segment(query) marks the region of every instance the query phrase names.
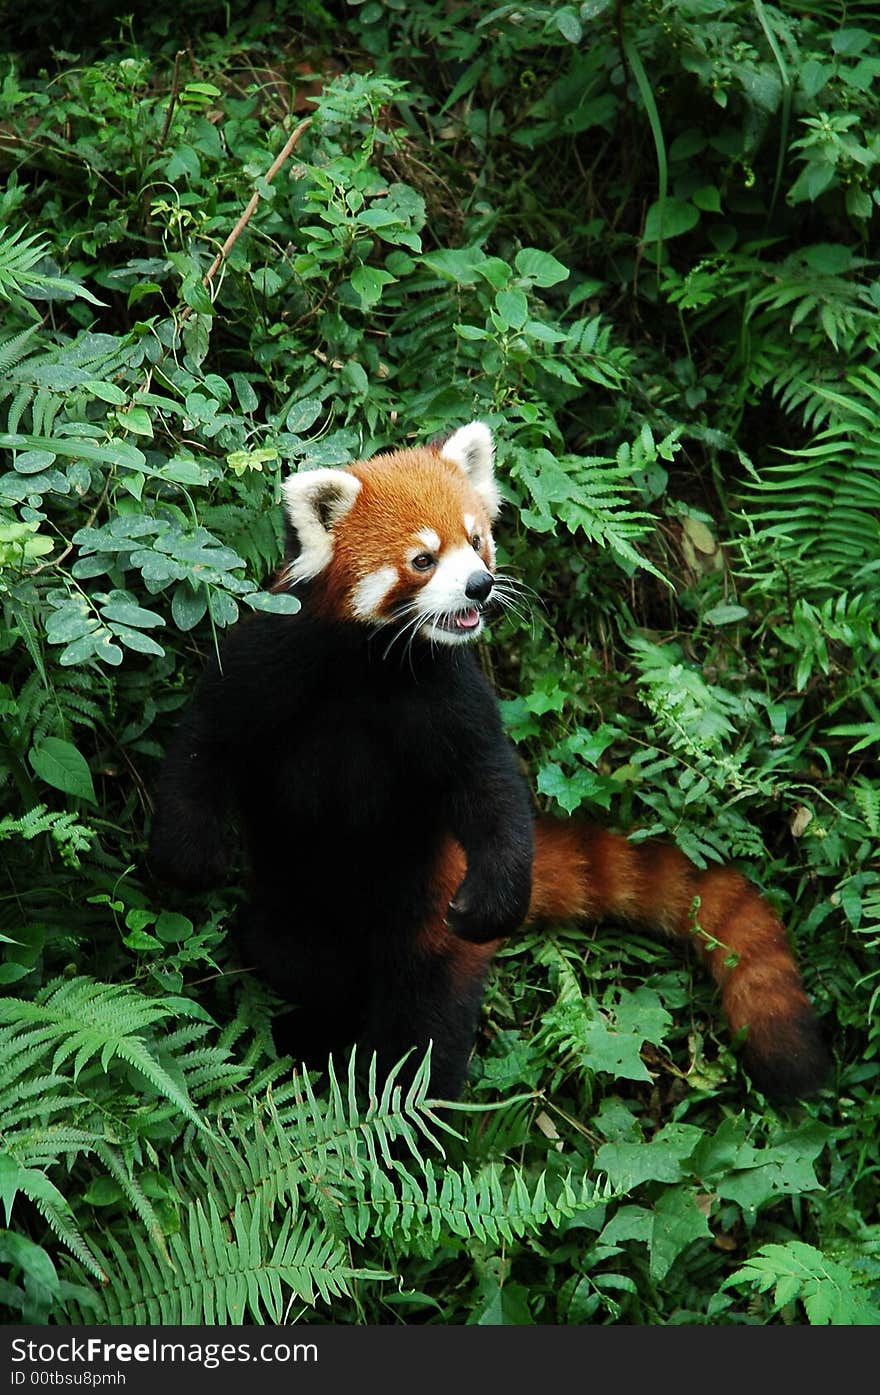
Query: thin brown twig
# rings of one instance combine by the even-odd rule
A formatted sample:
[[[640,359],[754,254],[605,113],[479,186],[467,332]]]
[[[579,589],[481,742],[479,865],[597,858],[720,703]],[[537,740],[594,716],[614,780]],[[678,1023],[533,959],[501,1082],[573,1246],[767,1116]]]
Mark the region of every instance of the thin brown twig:
[[[75,544],[71,541],[64,548],[57,558],[49,558],[44,562],[33,568],[29,575],[34,577],[49,567],[55,568],[60,566],[73,550]],[[108,478],[98,500],[83,526],[85,528],[91,527],[106,499],[109,492],[110,479]]]
[[[325,287],[322,293],[315,304],[302,314],[291,324],[287,327],[290,331],[294,330],[318,313],[332,291],[336,289],[336,284],[330,280]]]
[[[170,97],[163,127],[156,149],[156,155],[163,150],[169,131],[174,110],[179,92],[180,67],[182,58],[186,55],[186,50],[178,50],[175,57]]]
[[[208,286],[250,220],[261,199],[260,191],[256,190],[202,280],[204,287]],[[304,132],[312,123],[313,117],[308,117],[299,123],[272,164],[264,177],[265,183],[269,184],[290,155]],[[192,312],[192,307],[185,306],[179,320],[186,320]]]

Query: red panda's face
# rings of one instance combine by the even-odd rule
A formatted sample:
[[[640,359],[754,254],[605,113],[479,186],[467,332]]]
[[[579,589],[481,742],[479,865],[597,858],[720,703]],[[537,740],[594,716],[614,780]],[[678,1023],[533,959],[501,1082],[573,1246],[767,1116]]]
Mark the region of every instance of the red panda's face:
[[[486,426],[476,421],[456,432],[441,448],[404,450],[358,463],[345,470],[317,470],[292,477],[284,485],[286,511],[299,539],[300,553],[287,570],[290,581],[313,579],[318,606],[330,616],[374,627],[397,627],[401,633],[448,644],[471,641],[482,631],[484,609],[494,586],[495,549],[490,530],[500,502],[494,479],[492,437]]]

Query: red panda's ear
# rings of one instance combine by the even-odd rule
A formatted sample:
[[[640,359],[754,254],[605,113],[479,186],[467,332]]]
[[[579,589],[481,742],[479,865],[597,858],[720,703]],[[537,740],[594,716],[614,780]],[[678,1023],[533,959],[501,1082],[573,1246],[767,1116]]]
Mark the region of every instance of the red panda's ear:
[[[500,510],[500,497],[494,475],[494,444],[491,432],[485,424],[478,420],[460,428],[442,445],[440,453],[446,459],[458,465],[468,478],[472,486],[482,498],[493,520]]]
[[[344,470],[322,468],[291,476],[282,485],[286,515],[299,541],[299,554],[290,566],[289,575],[293,581],[315,577],[327,566],[333,556],[333,530],[350,511],[361,489],[361,483],[355,476]]]

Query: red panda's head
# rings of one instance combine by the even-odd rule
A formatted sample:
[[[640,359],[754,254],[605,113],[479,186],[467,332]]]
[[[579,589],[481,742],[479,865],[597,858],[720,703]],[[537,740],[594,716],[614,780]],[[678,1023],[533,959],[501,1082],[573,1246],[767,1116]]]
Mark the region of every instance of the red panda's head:
[[[298,542],[298,555],[289,563],[286,574],[289,582],[310,581],[318,607],[331,617],[375,627],[395,626],[409,633],[451,645],[472,640],[482,631],[484,607],[494,587],[495,550],[490,529],[500,504],[493,468],[494,447],[490,430],[479,421],[458,429],[442,446],[400,450],[340,469],[319,469],[290,477],[282,486],[287,516]]]

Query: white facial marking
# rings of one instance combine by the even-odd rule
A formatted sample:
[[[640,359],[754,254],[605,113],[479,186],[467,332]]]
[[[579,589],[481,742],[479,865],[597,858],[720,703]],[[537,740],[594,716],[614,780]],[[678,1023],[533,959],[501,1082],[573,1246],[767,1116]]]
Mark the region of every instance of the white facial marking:
[[[468,514],[464,514],[464,522],[465,530],[469,537],[473,536],[476,531],[476,519],[474,515]]]
[[[442,556],[429,582],[418,593],[414,602],[424,618],[423,632],[430,638],[449,645],[472,641],[481,632],[483,624],[481,615],[473,624],[459,630],[445,628],[443,622],[457,613],[472,612],[478,615],[480,608],[466,593],[467,582],[476,574],[491,575],[471,545],[464,545],[450,550]]]
[[[286,512],[300,542],[300,552],[288,569],[289,580],[294,582],[315,577],[329,564],[333,554],[333,529],[350,511],[360,491],[360,480],[343,470],[323,468],[291,476],[283,482],[282,490]]]
[[[351,605],[353,614],[360,619],[380,619],[378,611],[381,604],[399,578],[395,567],[385,566],[365,577],[353,588]]]
[[[494,445],[491,431],[483,422],[475,421],[457,430],[442,447],[441,455],[461,468],[473,487],[483,500],[493,520],[497,515],[500,507],[500,497],[494,476]]]
[[[433,553],[439,553],[441,546],[441,540],[438,534],[430,528],[426,528],[415,534],[416,538],[423,543],[428,550]]]
[[[419,592],[431,610],[457,609],[472,604],[465,594],[465,586],[474,573],[487,571],[481,560],[468,544],[451,550],[440,559],[430,582]]]

